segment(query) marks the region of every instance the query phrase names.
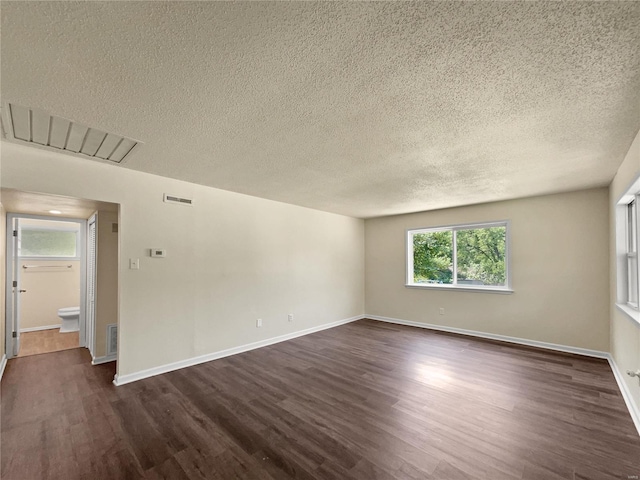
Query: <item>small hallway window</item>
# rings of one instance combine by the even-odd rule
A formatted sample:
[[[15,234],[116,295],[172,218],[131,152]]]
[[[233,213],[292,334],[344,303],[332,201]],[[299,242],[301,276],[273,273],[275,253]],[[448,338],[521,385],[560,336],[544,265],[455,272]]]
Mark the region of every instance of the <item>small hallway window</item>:
[[[53,224],[50,226],[45,226],[25,225],[21,227],[20,241],[18,249],[19,257],[24,258],[40,258],[44,259],[59,258],[79,258],[79,230],[75,227],[70,228],[60,227]]]

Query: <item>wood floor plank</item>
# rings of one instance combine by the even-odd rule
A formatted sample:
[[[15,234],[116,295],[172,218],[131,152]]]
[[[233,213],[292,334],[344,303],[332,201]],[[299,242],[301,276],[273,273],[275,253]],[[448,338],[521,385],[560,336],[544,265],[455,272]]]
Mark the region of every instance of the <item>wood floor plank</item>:
[[[203,454],[197,448],[191,447],[180,452],[175,456],[176,460],[190,479],[199,480],[224,480],[217,470],[217,464],[215,460],[216,455]]]
[[[146,411],[146,407],[136,399],[127,400],[120,400],[112,404],[115,413],[121,419],[124,436],[127,443],[130,447],[143,470],[147,470],[155,466],[163,463],[177,452],[168,442],[170,439],[164,438],[154,426]]]
[[[9,360],[1,385],[0,476],[6,480],[141,479],[251,480],[322,479],[456,480],[594,479],[603,480],[640,477],[640,440],[606,361],[422,329],[363,320],[270,346],[118,387],[113,386],[114,364],[91,366],[87,350],[75,349]]]

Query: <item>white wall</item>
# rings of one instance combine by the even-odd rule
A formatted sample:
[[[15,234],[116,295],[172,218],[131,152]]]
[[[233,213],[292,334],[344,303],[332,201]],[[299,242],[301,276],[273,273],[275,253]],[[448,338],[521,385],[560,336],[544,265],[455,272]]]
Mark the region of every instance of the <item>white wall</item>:
[[[70,156],[2,142],[2,187],[120,203],[120,269],[118,277],[120,285],[118,375],[123,375],[359,315],[364,314],[364,221],[178,181]],[[163,193],[193,198],[196,205],[189,207],[162,203]],[[167,249],[167,259],[149,258],[149,248]],[[140,258],[140,270],[129,270],[129,258]],[[255,327],[256,318],[263,318],[264,326],[260,329]],[[293,323],[286,322],[288,312],[296,315]]]
[[[615,206],[622,195],[629,188],[631,184],[640,174],[640,131],[636,136],[631,147],[619,169],[610,186],[610,242],[611,250],[610,255],[611,277],[610,292],[611,339],[610,351],[613,357],[622,375],[638,411],[640,411],[640,387],[638,380],[624,374],[628,369],[634,371],[640,368],[640,326],[625,314],[615,307],[617,283],[617,267],[615,247]]]
[[[366,314],[471,330],[601,351],[609,351],[608,264],[608,190],[601,188],[570,193],[537,197],[367,220],[365,224],[366,264]],[[407,229],[500,220],[511,220],[511,269],[513,294],[503,294],[410,288],[404,287],[406,262],[405,233]],[[445,308],[445,316],[439,315],[439,307]]]

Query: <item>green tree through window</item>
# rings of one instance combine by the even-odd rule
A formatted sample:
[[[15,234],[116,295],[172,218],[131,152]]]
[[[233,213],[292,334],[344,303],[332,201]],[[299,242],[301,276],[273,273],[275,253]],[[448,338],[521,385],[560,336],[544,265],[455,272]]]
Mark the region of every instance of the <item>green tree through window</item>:
[[[462,230],[457,231],[457,249],[458,283],[475,283],[485,285],[501,286],[505,284],[506,276],[505,264],[506,236],[506,227],[486,228]]]
[[[410,231],[411,265],[412,274],[408,280],[413,284],[441,284],[445,285],[505,287],[507,283],[506,251],[507,247],[507,227],[505,222],[500,224],[489,224],[485,227],[471,228],[465,226]]]
[[[414,234],[413,238],[414,260],[414,281],[418,283],[432,283],[451,284],[453,280],[452,231],[439,231],[441,232],[419,233]]]

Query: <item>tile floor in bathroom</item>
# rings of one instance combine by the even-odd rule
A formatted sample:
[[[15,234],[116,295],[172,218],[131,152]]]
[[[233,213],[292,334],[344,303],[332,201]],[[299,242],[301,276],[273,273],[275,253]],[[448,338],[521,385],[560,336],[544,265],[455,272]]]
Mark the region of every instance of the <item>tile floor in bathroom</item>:
[[[60,333],[58,329],[50,329],[31,332],[20,333],[20,349],[18,357],[21,357],[70,349],[79,347],[79,332]]]

